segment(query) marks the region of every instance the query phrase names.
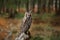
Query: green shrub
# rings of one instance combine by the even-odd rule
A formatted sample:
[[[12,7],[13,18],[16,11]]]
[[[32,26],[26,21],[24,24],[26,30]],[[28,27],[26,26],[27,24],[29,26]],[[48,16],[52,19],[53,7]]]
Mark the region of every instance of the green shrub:
[[[18,13],[15,18],[20,18],[20,19],[24,17],[24,14],[22,13]]]

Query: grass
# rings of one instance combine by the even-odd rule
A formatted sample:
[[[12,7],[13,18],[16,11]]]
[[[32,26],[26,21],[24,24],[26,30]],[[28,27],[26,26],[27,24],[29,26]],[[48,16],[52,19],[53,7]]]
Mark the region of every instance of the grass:
[[[60,34],[52,34],[50,40],[60,40]]]
[[[43,40],[43,38],[38,35],[35,35],[33,38],[32,36],[30,40]]]

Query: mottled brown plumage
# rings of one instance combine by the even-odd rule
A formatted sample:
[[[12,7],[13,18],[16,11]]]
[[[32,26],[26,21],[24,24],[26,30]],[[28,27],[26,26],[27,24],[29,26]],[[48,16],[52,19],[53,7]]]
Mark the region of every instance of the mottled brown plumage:
[[[20,34],[18,36],[15,40],[28,40],[30,38],[30,34],[29,29],[31,25],[32,20],[31,16],[31,12],[25,12],[25,13],[22,23],[20,28],[21,28]]]

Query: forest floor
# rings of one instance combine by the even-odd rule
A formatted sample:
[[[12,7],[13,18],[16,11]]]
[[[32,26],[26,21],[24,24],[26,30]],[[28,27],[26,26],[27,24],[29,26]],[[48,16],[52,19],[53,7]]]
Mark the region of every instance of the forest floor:
[[[35,16],[33,17],[32,24],[30,29],[31,35],[32,37],[39,36],[43,37],[44,38],[47,40],[48,40],[48,37],[49,37],[54,33],[60,32],[60,22],[60,18],[56,18],[59,20],[53,19],[55,20],[50,19],[50,16],[49,18],[50,14],[47,15],[47,14],[42,15],[42,20],[40,19],[40,15],[36,15],[34,14],[31,16]],[[11,38],[12,36],[11,40],[14,40],[18,32],[19,34],[20,30],[20,25],[22,21],[22,19],[9,19],[0,17],[0,40],[4,40],[9,34],[9,32],[12,32],[12,34]],[[21,14],[19,15],[18,13],[18,18],[19,16],[22,17],[25,15]],[[24,11],[22,10],[22,12],[26,12]],[[53,20],[50,22],[48,21]],[[59,24],[59,25],[55,25],[58,24]],[[57,20],[57,24],[56,22]],[[33,38],[32,40],[34,40]],[[36,11],[36,10],[35,9],[35,11]],[[45,17],[46,17],[46,18],[45,19]],[[39,40],[39,39],[38,38],[38,40]],[[47,38],[47,39],[46,39],[46,38]]]
[[[8,31],[11,31],[12,33],[12,40],[14,40],[15,37],[17,32],[21,31],[20,30],[21,19],[12,19],[0,18],[0,40],[4,40],[4,37],[5,39],[8,34],[7,30]],[[41,22],[37,23],[39,22],[35,23],[36,21],[33,20],[30,30],[31,34],[31,36],[35,37],[34,36],[38,35],[42,36],[41,35],[44,37],[45,36],[49,36],[53,33],[51,32],[58,31],[60,32],[60,26],[53,26],[50,24],[45,22]]]

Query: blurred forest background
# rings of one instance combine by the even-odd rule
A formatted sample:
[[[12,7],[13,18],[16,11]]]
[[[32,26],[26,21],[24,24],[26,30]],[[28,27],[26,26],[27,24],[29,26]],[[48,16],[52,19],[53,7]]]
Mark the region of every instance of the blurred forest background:
[[[32,9],[32,24],[30,29],[31,35],[31,39],[29,40],[60,40],[60,0],[0,0],[0,40],[4,40],[6,38],[10,35],[11,35],[10,40],[14,40],[18,33],[19,33],[20,29],[20,25],[23,17],[24,17],[24,12],[25,14],[26,10],[28,10],[28,6],[27,6],[28,4],[31,11]]]

